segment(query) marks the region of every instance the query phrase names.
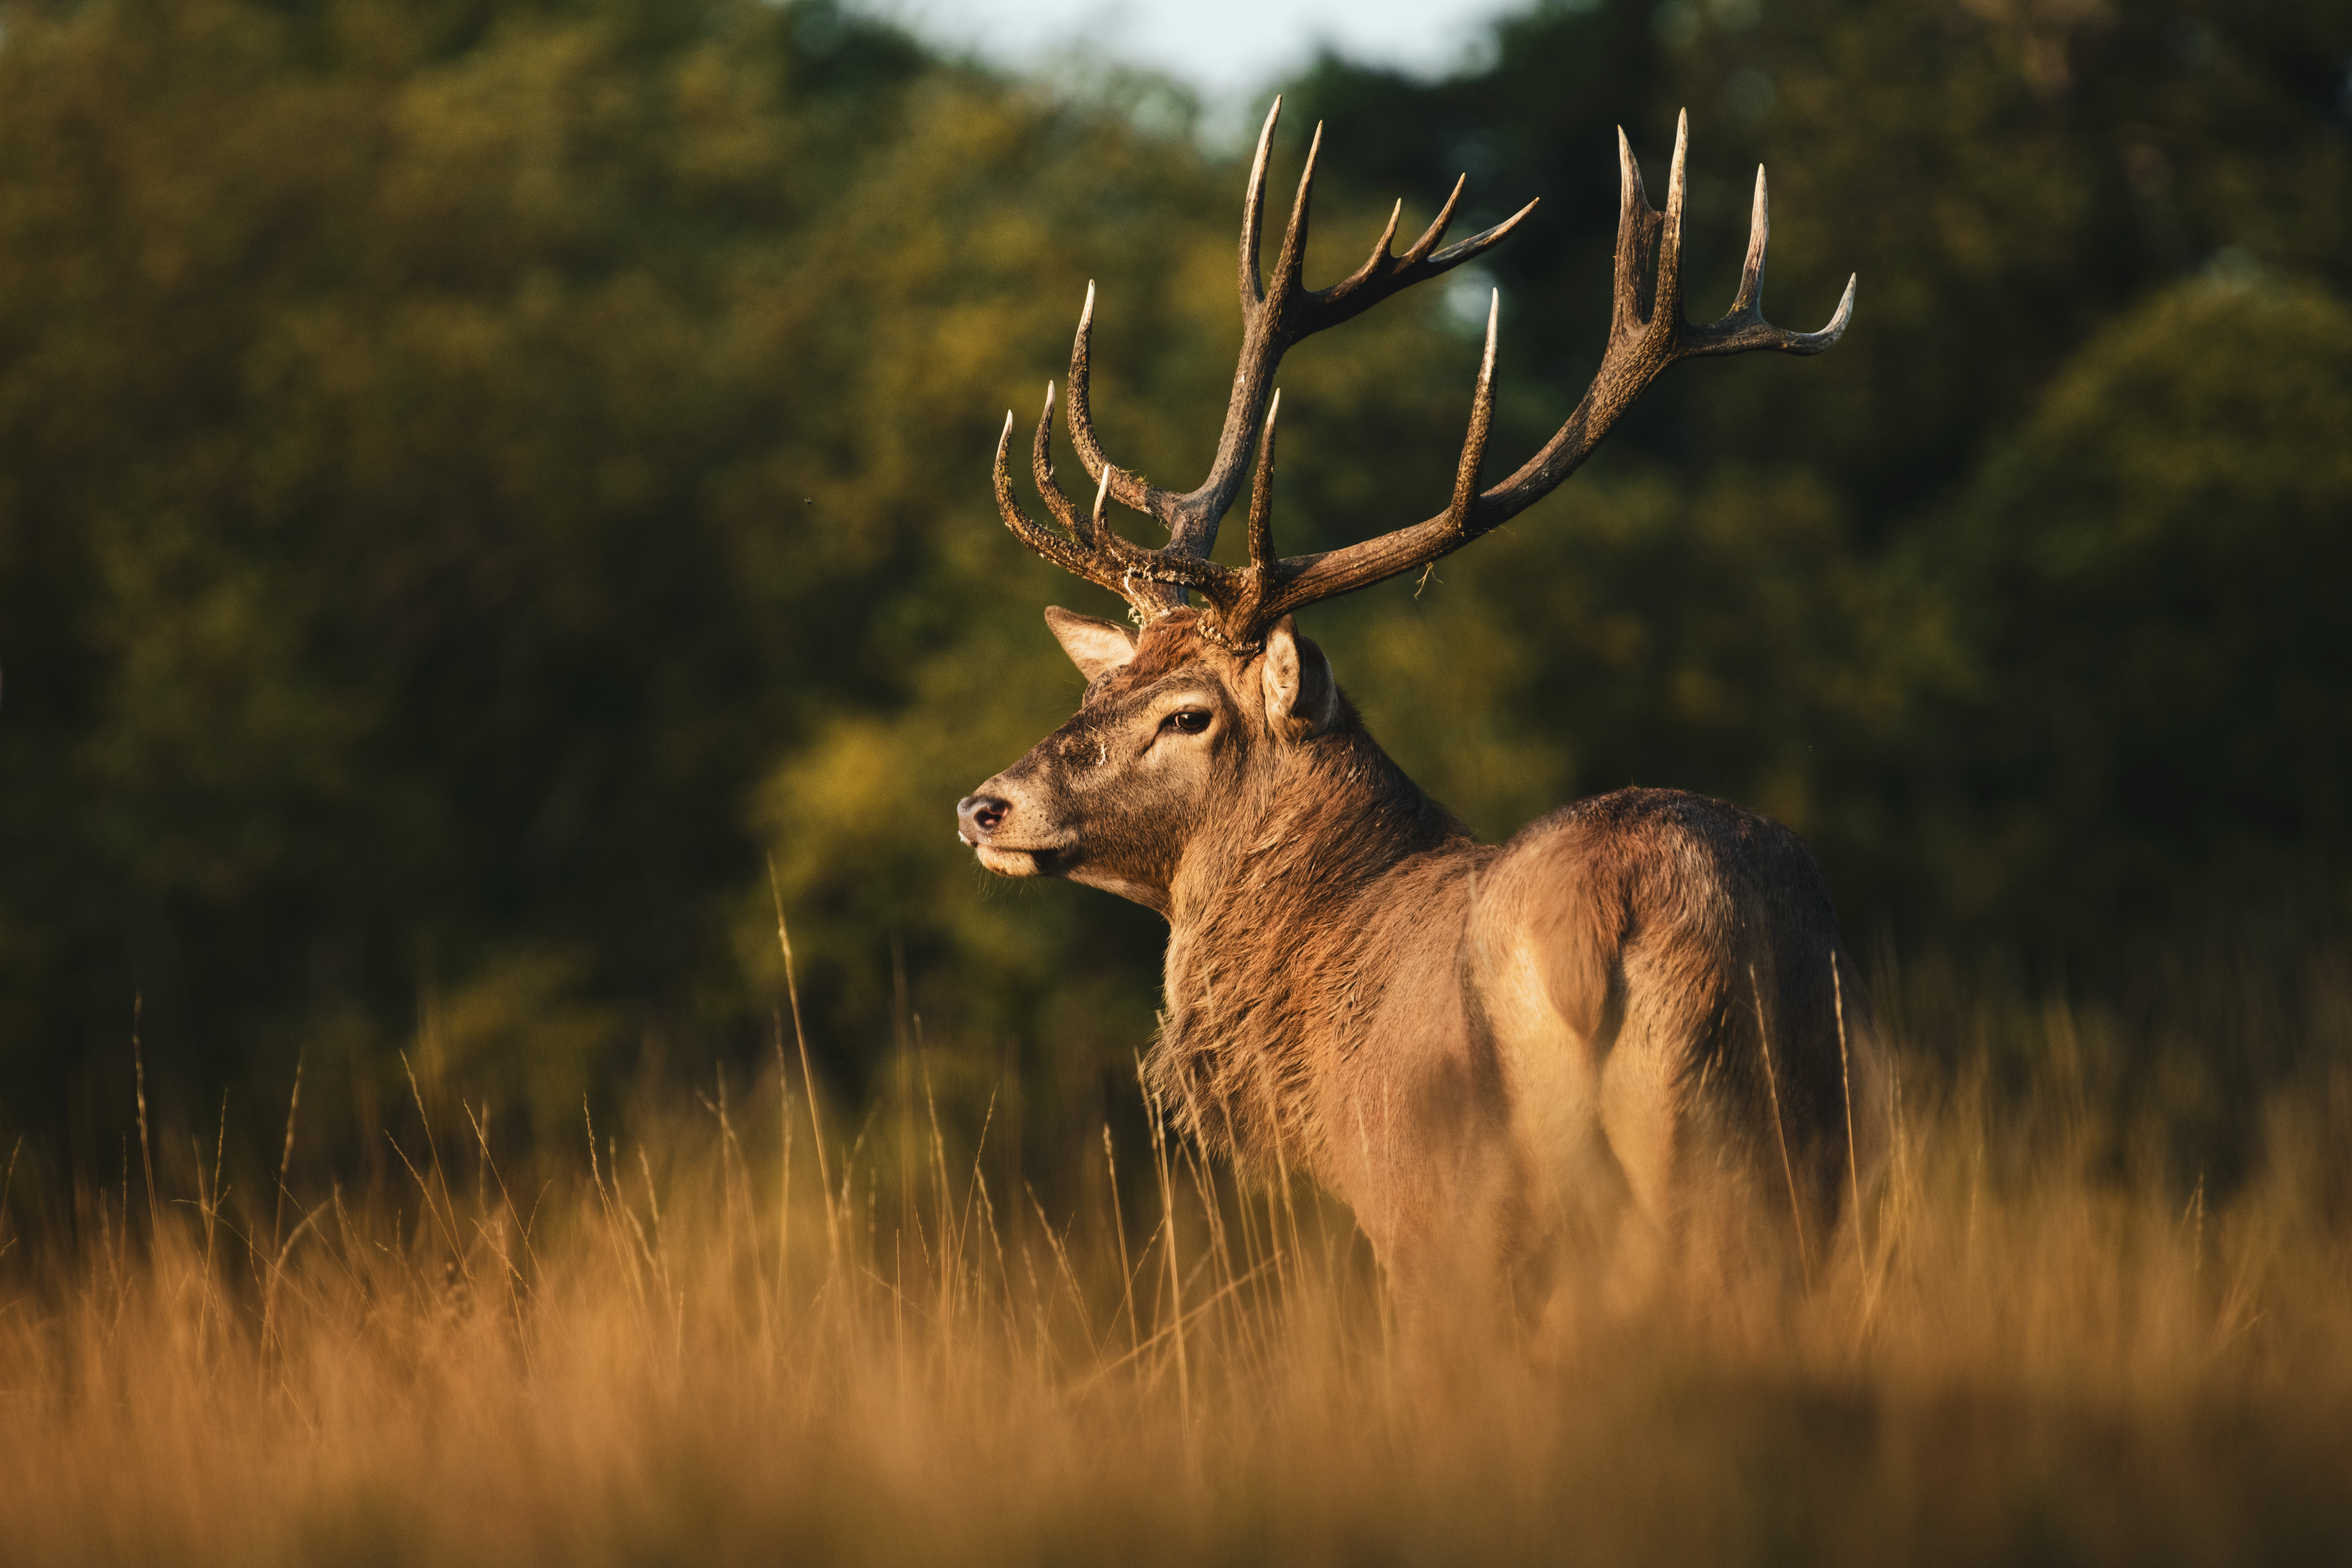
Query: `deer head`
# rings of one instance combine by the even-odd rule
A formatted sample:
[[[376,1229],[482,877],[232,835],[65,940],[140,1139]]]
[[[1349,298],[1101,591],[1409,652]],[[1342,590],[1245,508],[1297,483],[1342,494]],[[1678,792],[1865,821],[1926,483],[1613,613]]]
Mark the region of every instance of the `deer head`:
[[[1837,342],[1852,316],[1853,280],[1823,331],[1802,334],[1770,326],[1759,308],[1769,223],[1765,175],[1759,168],[1745,268],[1731,310],[1706,327],[1684,320],[1680,271],[1687,115],[1679,121],[1665,212],[1652,209],[1622,131],[1613,315],[1602,363],[1585,395],[1550,441],[1497,485],[1479,488],[1494,405],[1497,311],[1491,306],[1469,424],[1446,509],[1422,522],[1330,552],[1279,558],[1273,548],[1270,505],[1280,358],[1290,345],[1487,251],[1517,229],[1535,203],[1486,231],[1439,250],[1464,188],[1460,179],[1430,227],[1400,257],[1391,252],[1402,204],[1361,267],[1322,291],[1300,286],[1320,127],[1307,154],[1270,284],[1261,275],[1260,245],[1269,147],[1281,108],[1277,99],[1262,129],[1245,197],[1238,264],[1244,335],[1216,457],[1206,480],[1189,493],[1162,489],[1108,462],[1093,433],[1087,391],[1094,291],[1090,285],[1072,350],[1066,408],[1067,434],[1097,491],[1083,510],[1057,485],[1049,451],[1055,390],[1050,383],[1030,449],[1033,478],[1060,531],[1037,524],[1021,509],[1006,462],[1014,420],[1009,411],[994,459],[994,490],[1005,525],[1035,553],[1126,598],[1141,632],[1055,608],[1047,622],[1089,683],[1079,714],[959,805],[960,833],[990,868],[1010,875],[1066,875],[1169,913],[1171,889],[1203,825],[1265,795],[1265,784],[1313,752],[1343,742],[1370,753],[1319,650],[1295,632],[1296,609],[1417,569],[1459,549],[1532,505],[1572,474],[1658,374],[1679,359],[1765,349],[1811,355]],[[1256,454],[1244,568],[1210,560],[1220,523],[1234,501],[1253,447]],[[1150,550],[1121,536],[1105,515],[1111,500],[1162,523],[1170,542]]]
[[[989,869],[1011,876],[1060,875],[1109,890],[1168,914],[1180,864],[1194,838],[1244,803],[1263,800],[1287,752],[1354,727],[1326,658],[1313,642],[1297,637],[1288,616],[1265,630],[1258,651],[1239,655],[1209,637],[1196,611],[1180,608],[1155,618],[1139,636],[1114,623],[1051,607],[1047,625],[1089,683],[1079,713],[959,805],[960,832]]]

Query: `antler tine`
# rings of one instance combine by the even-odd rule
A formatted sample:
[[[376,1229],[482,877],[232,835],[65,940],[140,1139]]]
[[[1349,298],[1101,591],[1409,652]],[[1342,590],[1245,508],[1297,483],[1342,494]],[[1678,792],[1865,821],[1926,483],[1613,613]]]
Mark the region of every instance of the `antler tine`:
[[[1272,484],[1280,392],[1277,388],[1271,400],[1260,437],[1258,458],[1248,519],[1247,544],[1250,566],[1261,573],[1276,559],[1273,552],[1271,525]]]
[[[1070,354],[1066,421],[1073,444],[1090,477],[1095,477],[1106,464],[1092,426],[1090,404],[1090,341],[1097,285],[1090,279]]]
[[[1052,465],[1050,441],[1055,387],[1049,381],[1044,407],[1033,438],[1032,459],[1033,479],[1055,519],[1082,549],[1118,566],[1123,583],[1144,566],[1151,552],[1121,536],[1105,523],[1103,501],[1115,472],[1108,465],[1104,466],[1092,514],[1080,511],[1060,488]]]
[[[1402,199],[1398,198],[1393,203],[1391,216],[1363,264],[1336,289],[1347,287],[1367,275],[1390,257],[1402,214]]]
[[[1784,352],[1808,356],[1822,352],[1841,339],[1851,321],[1858,285],[1858,274],[1850,274],[1848,284],[1830,322],[1818,331],[1808,333],[1790,332],[1788,342],[1782,345]]]
[[[1051,461],[1050,438],[1055,395],[1055,384],[1048,382],[1043,409],[1033,437],[1032,453],[1032,479],[1056,521],[1083,547],[1090,551],[1100,549],[1100,542],[1089,521],[1073,504],[1058,484]]]
[[[1281,249],[1278,253],[1273,294],[1277,309],[1297,291],[1307,242],[1312,191],[1323,126],[1318,122],[1310,141],[1310,145],[1301,174]]]
[[[1490,249],[1515,232],[1517,226],[1539,204],[1539,199],[1532,200],[1505,220],[1429,257],[1427,262],[1432,274],[1449,269]]]
[[[1433,252],[1449,226],[1466,184],[1466,173],[1457,174],[1457,179],[1433,221],[1409,249],[1404,259],[1409,262],[1425,258]]]
[[[1476,258],[1508,237],[1539,204],[1533,200],[1499,223],[1433,254],[1433,249],[1450,224],[1466,182],[1466,174],[1458,180],[1434,220],[1402,257],[1389,255],[1395,225],[1394,217],[1367,261],[1348,278],[1326,289],[1301,297],[1300,325],[1294,337],[1302,337],[1343,322],[1397,292]]]
[[[1452,500],[1445,516],[1454,531],[1460,532],[1468,520],[1476,498],[1477,479],[1491,431],[1499,310],[1499,289],[1492,290],[1482,361],[1475,386],[1472,416],[1458,463]]]
[[[1768,190],[1765,165],[1759,163],[1752,200],[1750,233],[1740,281],[1728,315],[1741,318],[1752,311],[1760,313],[1760,292],[1769,241],[1769,216]]]
[[[1669,188],[1658,251],[1657,274],[1651,315],[1654,321],[1663,318],[1671,328],[1682,322],[1681,265],[1683,231],[1687,195],[1686,163],[1688,119],[1685,110],[1678,115],[1676,140],[1670,167]]]
[[[1318,296],[1328,302],[1349,296],[1377,274],[1425,260],[1449,226],[1466,182],[1466,174],[1460,176],[1435,217],[1402,258],[1391,255],[1391,247],[1402,215],[1402,199],[1395,201],[1389,221],[1364,262],[1352,273]]]
[[[1838,341],[1850,320],[1859,276],[1852,276],[1831,321],[1820,331],[1806,333],[1774,327],[1763,317],[1760,297],[1769,244],[1769,191],[1765,169],[1759,163],[1752,202],[1750,236],[1738,289],[1728,311],[1717,322],[1705,326],[1683,326],[1676,357],[1724,354],[1767,348],[1801,355],[1819,353]]]
[[[1402,199],[1393,204],[1391,216],[1382,232],[1361,264],[1339,282],[1309,299],[1331,299],[1345,295],[1360,287],[1385,266],[1394,263],[1391,249],[1402,215]]]
[[[1649,260],[1662,220],[1649,204],[1638,163],[1632,153],[1629,139],[1622,126],[1617,129],[1621,171],[1621,206],[1613,268],[1613,301],[1610,344],[1637,334],[1653,314],[1643,300],[1644,287],[1651,278]]]
[[[1090,280],[1071,353],[1066,419],[1072,443],[1089,479],[1099,479],[1107,470],[1112,474],[1113,494],[1122,504],[1150,516],[1172,531],[1178,498],[1112,466],[1102,450],[1091,420],[1090,392],[1090,342],[1097,286]]]
[[[1007,459],[1014,416],[1010,409],[996,448],[992,475],[995,496],[1001,515],[1008,529],[1031,551],[1071,574],[1118,592],[1124,592],[1115,573],[1107,574],[1099,556],[1035,523],[1024,512],[1015,495]]]
[[[1257,141],[1251,174],[1245,195],[1239,261],[1241,298],[1244,312],[1265,299],[1260,263],[1265,185],[1267,174],[1272,137],[1280,115],[1282,100],[1278,94],[1273,101]]]
[[[1100,476],[1096,500],[1090,513],[1078,510],[1059,486],[1051,461],[1050,437],[1055,387],[1049,383],[1044,409],[1034,437],[1032,458],[1033,479],[1058,521],[1084,550],[1116,568],[1121,592],[1132,598],[1131,584],[1137,580],[1159,582],[1150,570],[1153,552],[1126,539],[1106,522],[1104,502],[1112,486],[1115,469],[1105,464]]]

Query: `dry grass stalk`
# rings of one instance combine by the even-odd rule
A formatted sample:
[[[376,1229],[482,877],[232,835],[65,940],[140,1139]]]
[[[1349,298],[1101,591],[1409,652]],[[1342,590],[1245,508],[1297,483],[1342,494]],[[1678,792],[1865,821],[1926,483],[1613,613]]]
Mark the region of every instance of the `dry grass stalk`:
[[[2341,1074],[2273,1106],[2260,1168],[2225,1194],[2119,1167],[2102,1153],[2127,1140],[2078,1096],[2066,1121],[2027,1136],[1975,1073],[1931,1074],[1912,1058],[1896,1153],[1853,1236],[1811,1258],[1811,1279],[1729,1264],[1667,1278],[1639,1310],[1580,1321],[1572,1334],[1502,1343],[1394,1344],[1366,1253],[1348,1220],[1301,1188],[1238,1191],[1155,1127],[1149,1214],[1056,1215],[1033,1193],[994,1192],[977,1151],[965,1177],[922,1065],[882,1141],[827,1151],[815,1200],[791,1195],[796,1122],[782,1064],[751,1093],[774,1118],[730,1093],[635,1117],[627,1140],[587,1127],[590,1158],[501,1170],[486,1113],[463,1108],[478,1159],[470,1197],[431,1141],[399,1188],[268,1193],[244,1213],[226,1202],[219,1150],[157,1163],[158,1201],[141,1227],[124,1190],[84,1189],[73,1249],[0,1248],[0,1537],[21,1562],[865,1562],[1528,1560],[1564,1549],[1598,1561],[1962,1561],[2044,1555],[2121,1563],[2318,1560],[2352,1540],[2343,1475],[2352,1453],[2352,1223],[2342,1205],[2352,1086]],[[1030,1205],[1022,1241],[996,1221],[1008,1201]],[[1126,1187],[1106,1128],[1108,1191]]]

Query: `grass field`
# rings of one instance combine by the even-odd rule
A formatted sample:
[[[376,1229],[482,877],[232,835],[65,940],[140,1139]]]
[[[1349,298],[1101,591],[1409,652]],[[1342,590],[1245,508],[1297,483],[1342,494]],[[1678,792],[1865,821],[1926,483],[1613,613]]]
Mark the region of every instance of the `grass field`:
[[[1240,1190],[1170,1142],[1066,1149],[1052,1191],[1099,1195],[1058,1215],[980,1149],[984,1131],[932,1114],[920,1065],[859,1127],[819,1107],[784,1052],[755,1088],[675,1094],[502,1170],[461,1085],[422,1081],[391,1180],[223,1195],[216,1153],[135,1138],[121,1182],[81,1186],[72,1221],[0,1246],[0,1554],[14,1562],[325,1563],[2315,1563],[2352,1559],[2352,1087],[2339,1010],[2309,1009],[2299,1067],[2237,1097],[2238,1134],[2215,1142],[2209,1062],[2246,1050],[2224,1008],[2204,1038],[2155,1038],[2070,1008],[1995,1005],[1948,984],[1883,985],[1904,1063],[1902,1135],[1882,1197],[1801,1285],[1683,1290],[1561,1344],[1401,1346],[1363,1243],[1309,1191]],[[2199,1150],[2228,1146],[2229,1170],[2201,1171]]]

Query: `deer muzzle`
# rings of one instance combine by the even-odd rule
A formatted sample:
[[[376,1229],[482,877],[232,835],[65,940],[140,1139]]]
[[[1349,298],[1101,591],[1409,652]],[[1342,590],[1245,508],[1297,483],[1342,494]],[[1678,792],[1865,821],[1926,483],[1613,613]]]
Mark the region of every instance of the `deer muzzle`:
[[[1058,864],[1073,847],[1066,835],[1048,827],[1040,833],[1036,812],[1022,812],[1013,802],[982,790],[958,802],[959,839],[973,847],[982,867],[998,873],[1017,878],[1055,874],[1063,868]]]

